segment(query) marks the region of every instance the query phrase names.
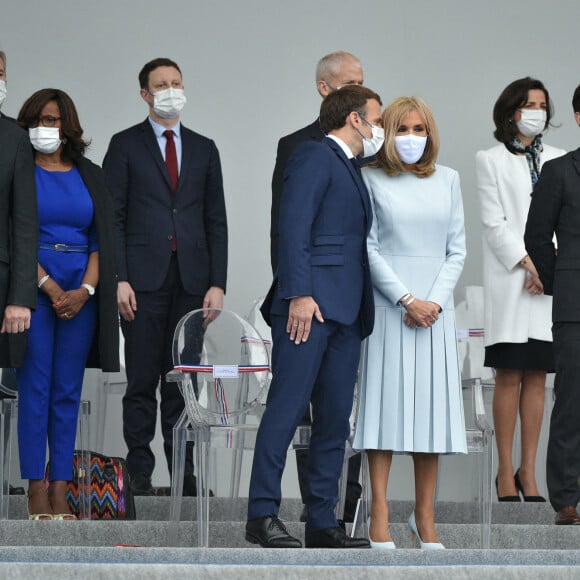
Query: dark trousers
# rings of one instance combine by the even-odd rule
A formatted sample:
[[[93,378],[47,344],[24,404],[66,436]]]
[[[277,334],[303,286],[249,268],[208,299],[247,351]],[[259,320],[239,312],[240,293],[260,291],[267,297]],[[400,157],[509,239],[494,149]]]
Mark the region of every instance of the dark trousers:
[[[125,341],[125,357],[127,377],[127,388],[123,401],[123,431],[128,450],[127,459],[130,473],[134,476],[140,472],[150,477],[155,465],[155,458],[150,446],[155,434],[157,411],[156,389],[159,382],[161,398],[160,410],[164,450],[170,474],[172,469],[173,435],[172,430],[184,408],[183,398],[176,383],[167,383],[164,376],[173,368],[172,351],[173,335],[178,322],[188,312],[202,307],[203,297],[188,294],[184,291],[179,272],[176,255],[171,261],[168,273],[162,287],[154,292],[136,292],[137,308],[134,321],[129,322],[122,320],[121,325]],[[186,453],[186,474],[193,474],[192,453]]]
[[[349,458],[348,467],[346,494],[343,517],[346,522],[353,522],[358,501],[361,495],[362,489],[359,480],[361,464],[361,454],[358,453]],[[300,493],[304,504],[308,493],[308,473],[309,451],[307,446],[303,449],[296,449],[296,460]],[[309,425],[311,420],[310,415],[309,409],[300,425]]]
[[[554,389],[555,393],[555,401],[551,416],[547,456],[547,482],[550,501],[556,512],[566,506],[576,506],[580,499],[579,479],[580,475],[580,323],[574,322],[553,323],[553,331],[556,372]]]
[[[349,421],[360,354],[361,335],[359,322],[347,327],[328,320],[322,324],[313,321],[308,341],[297,346],[289,340],[286,331],[287,317],[272,315],[273,357],[273,380],[269,391],[266,409],[259,426],[253,462],[248,507],[248,520],[277,514],[281,500],[281,479],[290,442],[310,402],[312,406],[312,432],[310,443],[308,469],[308,492],[305,499],[308,512],[307,530],[311,531],[337,526],[334,509],[338,500],[338,482],[344,458],[345,442],[349,433]]]

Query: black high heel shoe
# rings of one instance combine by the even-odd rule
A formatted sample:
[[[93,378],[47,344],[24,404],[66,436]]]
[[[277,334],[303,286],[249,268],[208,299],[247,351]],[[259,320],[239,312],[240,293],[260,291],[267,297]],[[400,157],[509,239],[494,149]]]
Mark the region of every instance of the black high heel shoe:
[[[519,495],[505,496],[499,496],[498,483],[498,478],[496,475],[495,483],[496,489],[496,493],[498,497],[498,501],[501,502],[521,502],[521,499]]]
[[[524,492],[523,486],[520,479],[519,474],[519,467],[514,476],[515,486],[521,493],[523,497],[525,502],[546,502],[546,499],[542,496],[526,496]]]

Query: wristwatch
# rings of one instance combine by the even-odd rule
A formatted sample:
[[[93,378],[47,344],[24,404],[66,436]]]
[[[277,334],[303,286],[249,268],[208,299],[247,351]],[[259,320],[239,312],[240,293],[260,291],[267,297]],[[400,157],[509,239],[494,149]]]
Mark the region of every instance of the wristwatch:
[[[83,283],[82,285],[81,283],[81,287],[85,288],[88,292],[90,296],[93,296],[95,293],[95,288],[91,285],[87,283]]]

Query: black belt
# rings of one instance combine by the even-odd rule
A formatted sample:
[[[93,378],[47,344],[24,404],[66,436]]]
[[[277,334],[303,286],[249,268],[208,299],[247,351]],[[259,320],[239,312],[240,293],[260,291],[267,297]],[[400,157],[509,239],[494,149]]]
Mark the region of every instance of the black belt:
[[[69,245],[61,243],[52,244],[48,243],[40,243],[39,246],[40,249],[48,250],[52,250],[58,252],[67,252],[88,253],[88,245]]]

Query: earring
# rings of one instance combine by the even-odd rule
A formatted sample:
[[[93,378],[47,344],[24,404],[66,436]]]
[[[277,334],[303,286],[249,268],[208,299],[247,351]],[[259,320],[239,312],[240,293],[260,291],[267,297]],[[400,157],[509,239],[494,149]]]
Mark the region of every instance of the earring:
[[[65,136],[62,140],[62,144],[65,145],[63,144],[67,144],[67,142],[68,142],[66,137]]]

